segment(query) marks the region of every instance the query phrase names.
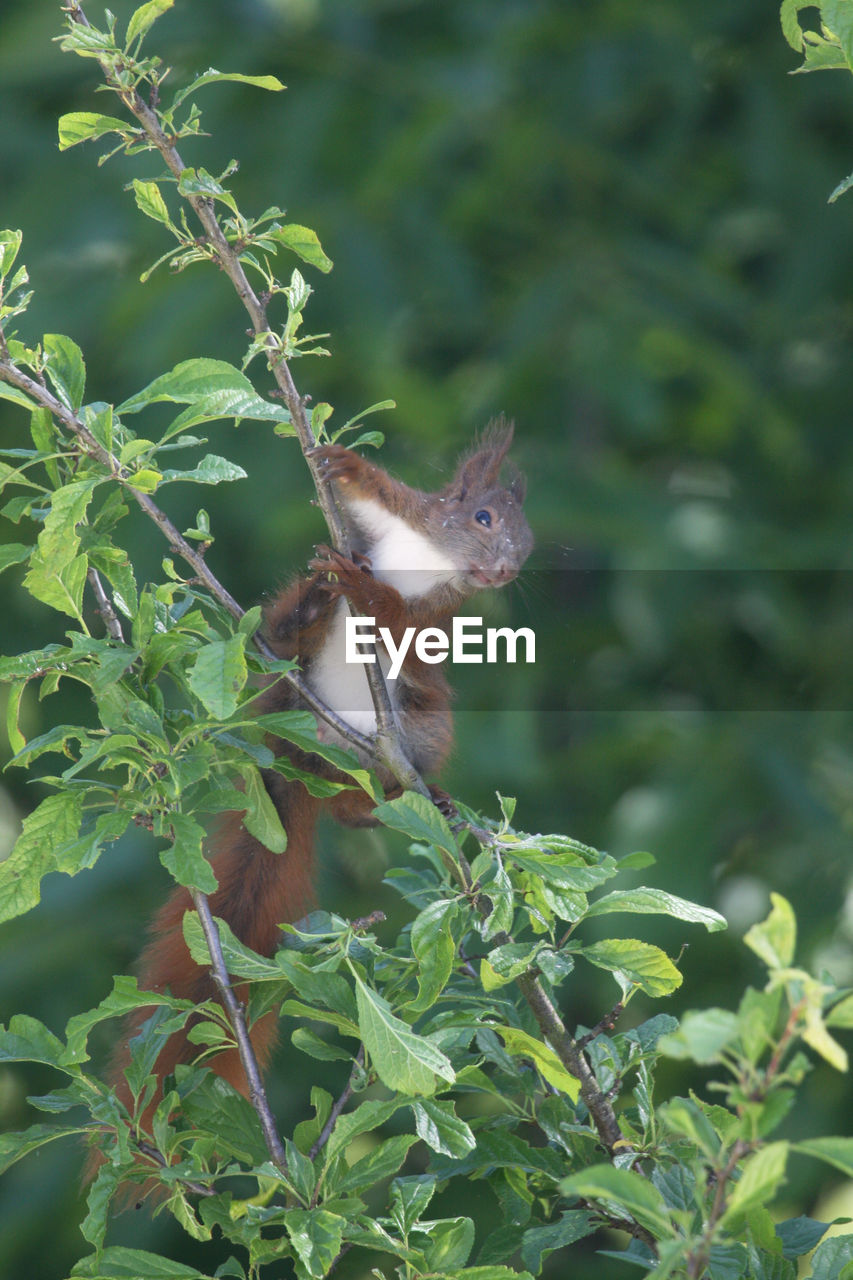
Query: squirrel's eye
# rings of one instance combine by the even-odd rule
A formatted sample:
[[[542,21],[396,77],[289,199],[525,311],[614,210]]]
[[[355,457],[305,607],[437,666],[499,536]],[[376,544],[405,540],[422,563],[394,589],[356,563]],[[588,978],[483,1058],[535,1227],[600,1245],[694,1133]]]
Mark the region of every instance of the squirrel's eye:
[[[490,512],[484,508],[475,513],[475,520],[482,525],[486,527],[490,527],[492,522],[492,517]]]

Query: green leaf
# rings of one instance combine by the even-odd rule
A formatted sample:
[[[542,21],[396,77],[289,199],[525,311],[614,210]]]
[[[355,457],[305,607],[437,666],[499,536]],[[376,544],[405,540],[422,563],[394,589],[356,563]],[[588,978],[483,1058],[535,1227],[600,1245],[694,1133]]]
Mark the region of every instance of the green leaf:
[[[658,1107],[658,1115],[669,1130],[674,1133],[689,1138],[709,1160],[714,1161],[720,1153],[721,1140],[705,1113],[693,1099],[676,1097]]]
[[[265,237],[296,253],[300,259],[326,273],[332,269],[333,263],[323,251],[316,233],[309,228],[296,224],[287,224],[265,233]]]
[[[323,1039],[308,1028],[298,1027],[293,1032],[290,1038],[292,1045],[308,1055],[320,1061],[352,1061],[352,1055],[345,1050]]]
[[[89,1189],[87,1199],[88,1212],[80,1225],[80,1231],[84,1238],[98,1250],[103,1247],[107,1226],[111,1199],[117,1189],[122,1177],[122,1169],[109,1163],[104,1163],[100,1167]]]
[[[167,226],[172,225],[168,209],[159,188],[157,182],[132,179],[132,185],[137,206],[145,215]]]
[[[524,1264],[534,1275],[538,1275],[546,1257],[558,1249],[563,1248],[584,1238],[597,1229],[593,1214],[580,1210],[563,1211],[559,1220],[546,1226],[534,1227],[525,1231],[522,1242],[521,1255]]]
[[[37,550],[31,557],[29,571],[24,580],[24,585],[34,598],[82,622],[82,600],[88,568],[88,561],[86,555],[80,555],[67,562],[53,566]]]
[[[65,335],[53,334],[45,334],[43,340],[44,351],[48,358],[46,371],[58,396],[68,408],[77,413],[82,403],[85,385],[85,367],[81,351],[78,345]]]
[[[267,402],[257,395],[251,382],[241,371],[224,361],[205,358],[197,358],[180,363],[119,406],[116,412],[123,414],[138,412],[149,404],[164,401],[185,404],[191,407],[173,422],[160,443],[198,423],[228,417],[290,422],[289,414],[283,406]]]
[[[284,712],[267,714],[256,717],[257,722],[268,731],[285,739],[309,754],[317,754],[354,779],[373,799],[376,795],[376,788],[369,771],[361,767],[352,753],[318,740],[316,720],[310,712],[296,710]]]
[[[273,960],[264,959],[238,940],[226,922],[218,917],[214,917],[218,929],[221,947],[227,970],[235,977],[256,981],[282,981],[282,971]],[[183,915],[182,926],[183,934],[192,958],[201,966],[209,967],[211,960],[202,925],[196,913],[188,911]]]
[[[143,37],[161,14],[165,12],[173,6],[174,0],[150,0],[136,9],[129,20],[126,37],[126,44],[128,48],[137,37]]]
[[[555,1052],[546,1044],[518,1028],[490,1024],[503,1041],[508,1052],[512,1055],[531,1059],[544,1079],[555,1088],[570,1097],[573,1102],[577,1102],[580,1092],[580,1081],[565,1068]]]
[[[591,904],[586,914],[586,918],[617,912],[627,912],[635,914],[663,914],[685,921],[704,925],[709,932],[714,932],[727,928],[727,923],[724,917],[718,913],[658,889],[642,887],[631,890],[613,891]]]
[[[249,76],[237,73],[225,73],[209,68],[206,72],[199,76],[185,89],[176,96],[174,106],[178,105],[198,89],[209,83],[215,83],[223,81],[233,81],[272,91],[279,91],[284,90],[286,86],[274,76],[270,75],[258,76]]]
[[[686,1013],[677,1031],[662,1036],[658,1043],[658,1050],[662,1055],[678,1059],[688,1059],[703,1065],[719,1062],[723,1050],[738,1038],[740,1030],[740,1022],[736,1014],[724,1009],[711,1008],[700,1011],[690,1011]]]
[[[80,825],[82,810],[82,798],[77,792],[66,791],[48,796],[24,821],[22,832],[11,852],[0,864],[0,921],[10,919],[29,910],[39,902],[41,880],[46,873],[55,869],[57,853],[65,843],[76,838]]]
[[[169,469],[162,473],[162,484],[177,481],[187,481],[206,484],[214,484],[246,478],[247,474],[243,468],[220,456],[207,454],[201,460],[196,467],[190,470]]]
[[[825,1018],[826,1026],[848,1029],[853,1028],[853,993],[835,1004]]]
[[[205,829],[189,815],[175,812],[169,815],[169,823],[172,827],[173,837],[171,846],[160,853],[160,861],[180,885],[200,890],[208,894],[215,892],[218,882],[202,850]]]
[[[791,1149],[799,1153],[811,1156],[821,1160],[840,1170],[849,1178],[853,1178],[853,1138],[841,1137],[824,1137],[809,1139],[791,1144]]]
[[[832,1224],[820,1222],[803,1216],[776,1223],[775,1232],[782,1241],[784,1257],[794,1259],[812,1251]]]
[[[743,1163],[739,1180],[732,1185],[721,1224],[726,1225],[748,1210],[769,1203],[784,1180],[788,1154],[790,1147],[788,1142],[780,1141],[768,1144],[752,1154]]]
[[[744,941],[770,969],[787,968],[793,963],[796,944],[796,920],[790,904],[785,898],[776,893],[771,893],[772,910],[765,920],[752,926],[745,935]]]
[[[829,196],[827,202],[831,204],[835,202],[853,186],[853,174],[851,174],[838,183]]]
[[[580,948],[579,953],[587,960],[598,967],[611,971],[626,995],[632,987],[638,987],[648,995],[656,998],[669,995],[681,985],[682,975],[669,958],[660,948],[632,939],[610,939]]]
[[[455,1079],[455,1074],[449,1060],[432,1042],[414,1033],[409,1026],[394,1015],[386,1000],[365,985],[355,973],[356,994],[360,1032],[378,1075],[387,1088],[404,1093],[430,1096],[436,1091],[438,1076],[452,1084]]]
[[[853,1234],[843,1234],[824,1241],[819,1245],[811,1260],[811,1273],[810,1280],[851,1280],[853,1273],[851,1266],[853,1262]]]
[[[156,491],[163,478],[162,473],[152,468],[141,468],[126,478],[125,483],[131,488],[141,493],[152,494]]]
[[[0,1175],[16,1162],[31,1152],[50,1142],[60,1138],[88,1133],[87,1127],[59,1127],[55,1125],[35,1124],[21,1132],[7,1132],[0,1135]]]
[[[408,1150],[418,1139],[417,1134],[399,1134],[380,1143],[353,1164],[333,1186],[334,1194],[362,1193],[374,1184],[399,1172],[404,1163]]]
[[[0,1027],[0,1061],[8,1062],[23,1061],[39,1062],[61,1069],[66,1047],[51,1031],[36,1019],[27,1015],[20,1014],[12,1016],[8,1029]]]
[[[433,1272],[457,1275],[467,1260],[473,1247],[475,1236],[474,1222],[468,1217],[460,1217],[429,1222],[429,1243],[425,1251],[429,1271]]]
[[[821,0],[820,7],[822,21],[832,34],[840,42],[848,67],[853,69],[853,6],[849,0]]]
[[[0,231],[0,279],[4,279],[10,272],[22,244],[22,231],[7,229]]]
[[[73,1267],[69,1280],[144,1280],[213,1280],[209,1273],[202,1273],[194,1268],[146,1251],[118,1246],[112,1246],[81,1260]]]
[[[132,126],[126,121],[110,116],[94,112],[71,112],[61,116],[58,122],[59,150],[63,151],[89,139],[96,139],[110,132],[117,132],[126,137],[134,131]]]
[[[290,1209],[284,1215],[284,1224],[297,1257],[297,1274],[301,1280],[308,1276],[313,1280],[322,1280],[329,1272],[340,1253],[347,1220],[341,1216],[322,1209]]]
[[[246,809],[243,820],[245,828],[273,853],[283,854],[287,847],[287,835],[282,824],[281,818],[264,783],[260,770],[252,765],[247,764],[238,766],[245,785]]]
[[[456,904],[452,901],[438,900],[421,912],[413,923],[411,931],[412,951],[418,962],[418,996],[408,1007],[413,1012],[419,1012],[430,1008],[446,985],[451,975],[456,951],[451,925],[456,913]]]
[[[424,1098],[411,1103],[417,1135],[433,1150],[451,1157],[462,1158],[476,1147],[476,1139],[468,1124],[457,1116],[453,1101]]]
[[[228,719],[236,710],[240,694],[248,677],[243,636],[236,635],[225,641],[216,641],[209,643],[199,650],[188,678],[190,687],[209,713],[218,720]]]
[[[606,1164],[599,1164],[588,1168],[563,1180],[559,1185],[562,1195],[615,1203],[628,1218],[632,1218],[650,1231],[658,1239],[674,1238],[675,1233],[666,1205],[659,1191],[645,1178],[636,1172]]]
[[[6,722],[7,734],[12,751],[16,755],[26,747],[26,740],[20,730],[18,720],[20,704],[26,685],[24,681],[12,686],[8,698],[6,712]]]
[[[204,169],[185,168],[181,173],[178,185],[179,194],[185,197],[200,196],[206,199],[218,199],[236,214],[237,208],[233,195],[226,189]]]
[[[454,861],[458,860],[458,846],[447,821],[431,800],[416,792],[405,791],[402,795],[378,805],[373,811],[374,815],[384,826],[400,831],[413,840],[432,844],[450,854]]]

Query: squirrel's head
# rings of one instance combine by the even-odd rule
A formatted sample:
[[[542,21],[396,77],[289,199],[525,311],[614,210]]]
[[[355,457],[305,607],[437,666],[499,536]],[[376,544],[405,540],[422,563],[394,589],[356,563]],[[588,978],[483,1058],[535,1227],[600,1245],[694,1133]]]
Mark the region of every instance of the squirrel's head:
[[[501,587],[514,579],[532,550],[533,537],[522,509],[525,492],[525,478],[514,468],[506,484],[501,484],[500,474],[513,438],[514,425],[502,417],[490,422],[473,448],[460,459],[454,479],[434,499],[440,511],[441,541],[452,551],[463,589],[471,592],[487,587]]]

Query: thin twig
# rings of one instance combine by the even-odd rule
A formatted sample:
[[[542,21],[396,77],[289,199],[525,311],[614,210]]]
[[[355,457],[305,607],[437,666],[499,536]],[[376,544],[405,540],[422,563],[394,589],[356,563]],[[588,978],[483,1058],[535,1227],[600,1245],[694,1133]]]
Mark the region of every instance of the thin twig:
[[[218,930],[211,913],[207,896],[199,890],[190,889],[191,895],[202,926],[210,955],[213,975],[235,1034],[239,1055],[249,1086],[249,1099],[261,1122],[268,1151],[272,1160],[283,1172],[287,1172],[286,1156],[267,1097],[258,1065],[250,1040],[243,1007],[233,991],[225,963]]]
[[[121,623],[105,590],[96,568],[89,566],[87,576],[98,603],[98,611],[103,619],[110,638],[122,644],[124,639]]]
[[[365,1053],[364,1046],[360,1044],[348,1082],[340,1096],[336,1099],[331,1109],[330,1114],[320,1134],[311,1147],[308,1153],[308,1158],[313,1161],[318,1153],[324,1148],[330,1137],[338,1118],[352,1095],[357,1081],[364,1071]]]

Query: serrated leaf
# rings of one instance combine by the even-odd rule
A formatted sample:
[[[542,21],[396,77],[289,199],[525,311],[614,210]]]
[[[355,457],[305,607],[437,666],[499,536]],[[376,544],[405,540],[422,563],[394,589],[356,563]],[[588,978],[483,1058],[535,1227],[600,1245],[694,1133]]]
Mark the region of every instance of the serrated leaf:
[[[145,215],[165,225],[170,226],[171,221],[167,206],[157,183],[153,181],[143,181],[139,179],[132,179],[132,185],[137,206]]]
[[[205,831],[189,814],[173,813],[169,815],[169,824],[172,828],[173,836],[171,845],[160,853],[160,861],[180,885],[196,889],[208,894],[215,892],[217,881],[210,864],[204,856],[202,850]]]
[[[161,444],[197,423],[228,417],[290,422],[289,414],[284,407],[264,400],[257,395],[251,382],[241,371],[224,361],[205,358],[197,358],[180,363],[119,406],[116,412],[123,414],[138,412],[149,404],[164,401],[189,405],[188,409],[173,422],[162,438]]]
[[[554,1050],[544,1043],[518,1028],[491,1024],[493,1029],[501,1037],[507,1050],[511,1055],[528,1058],[533,1062],[544,1078],[550,1084],[576,1102],[580,1093],[580,1081],[565,1068]]]
[[[207,84],[225,81],[232,81],[241,83],[271,91],[283,91],[286,86],[276,77],[271,75],[259,76],[249,76],[238,73],[225,73],[209,68],[206,72],[195,78],[191,84],[177,95],[175,101],[176,106],[197,90]]]
[[[138,1249],[116,1246],[111,1246],[76,1263],[68,1280],[142,1280],[198,1280],[213,1280],[209,1273],[203,1273],[190,1266],[170,1260],[166,1257]]]
[[[315,232],[309,228],[296,224],[287,224],[267,232],[265,236],[297,254],[300,259],[326,273],[332,269],[333,263],[324,252]]]
[[[632,1218],[645,1227],[658,1239],[672,1239],[675,1233],[666,1205],[659,1191],[645,1178],[638,1173],[606,1164],[598,1164],[565,1179],[560,1184],[561,1193],[566,1196],[574,1196],[617,1205],[628,1218]]]
[[[281,981],[283,974],[274,960],[265,960],[238,940],[226,922],[214,916],[227,971],[235,977],[256,981]],[[187,911],[183,917],[182,928],[185,941],[192,957],[199,966],[209,967],[211,960],[202,925],[196,913]]]
[[[129,20],[126,37],[127,47],[138,37],[143,37],[161,14],[165,12],[173,6],[174,0],[149,0],[134,11]]]
[[[88,1131],[86,1127],[63,1127],[45,1124],[35,1124],[21,1132],[7,1132],[0,1135],[0,1175],[18,1160],[48,1143],[64,1137],[83,1135]]]
[[[210,642],[200,649],[188,677],[188,682],[193,692],[212,716],[219,720],[228,719],[237,708],[239,697],[248,677],[243,636],[236,635],[227,640]]]
[[[61,1069],[65,1048],[61,1041],[46,1027],[36,1019],[28,1015],[19,1014],[12,1017],[7,1028],[0,1026],[0,1061],[8,1062],[23,1061],[39,1062]]]
[[[591,963],[612,972],[626,995],[635,985],[647,994],[656,998],[669,995],[681,985],[682,975],[669,958],[660,948],[634,939],[609,939],[579,949],[579,954]]]
[[[0,279],[5,279],[11,270],[21,246],[22,242],[22,231],[7,229],[0,231]]]
[[[811,1260],[811,1273],[810,1280],[850,1280],[853,1273],[853,1235],[846,1234],[832,1237],[819,1245]]]
[[[728,1198],[726,1210],[721,1220],[724,1225],[751,1209],[769,1203],[784,1180],[790,1143],[781,1141],[768,1144],[746,1158],[742,1166],[740,1179],[732,1185]]]
[[[456,949],[451,927],[456,911],[456,902],[440,900],[433,903],[418,915],[412,925],[411,938],[412,951],[418,962],[418,996],[408,1007],[414,1012],[425,1010],[432,1006],[445,986],[452,972]]]
[[[298,1259],[297,1269],[301,1280],[308,1276],[314,1280],[322,1280],[329,1272],[340,1253],[347,1220],[341,1216],[322,1209],[289,1209],[284,1215],[284,1225]]]
[[[451,1157],[462,1158],[476,1147],[476,1139],[468,1124],[457,1116],[453,1101],[425,1098],[411,1103],[417,1134],[432,1150]]]
[[[775,1227],[775,1232],[782,1242],[784,1256],[789,1259],[794,1259],[812,1251],[832,1224],[822,1222],[803,1216],[778,1222]]]
[[[791,1149],[801,1154],[809,1155],[825,1162],[842,1171],[849,1178],[853,1178],[853,1138],[841,1137],[820,1137],[805,1140],[791,1144]]]
[[[373,814],[385,826],[400,831],[411,839],[433,844],[449,853],[454,860],[458,860],[458,848],[452,832],[444,816],[430,800],[417,792],[405,791],[402,795],[377,806]]]
[[[96,139],[110,132],[117,132],[126,136],[134,130],[128,122],[115,117],[94,112],[71,112],[61,116],[58,122],[59,150],[63,151],[89,139]]]
[[[563,1211],[559,1221],[543,1226],[531,1228],[524,1232],[521,1250],[522,1262],[537,1276],[546,1257],[556,1250],[574,1243],[588,1236],[598,1228],[593,1214],[580,1210]]]
[[[334,1194],[343,1194],[362,1193],[379,1181],[398,1173],[404,1162],[409,1149],[418,1139],[417,1134],[400,1134],[383,1141],[354,1163],[333,1185]]]
[[[409,1026],[394,1015],[387,1001],[376,992],[367,987],[356,973],[355,980],[359,1026],[362,1039],[381,1080],[388,1088],[407,1094],[430,1096],[436,1091],[437,1076],[453,1084],[455,1075],[449,1060],[432,1042],[414,1033]]]
[[[243,819],[243,823],[247,830],[267,848],[275,854],[283,854],[287,847],[287,835],[282,823],[281,818],[264,783],[262,775],[256,767],[247,764],[238,767],[245,784],[246,812]]]
[[[744,941],[770,969],[787,968],[793,963],[796,944],[796,920],[790,903],[778,893],[771,893],[772,910],[765,920],[752,926],[744,937]]]
[[[680,1026],[675,1032],[662,1036],[658,1043],[658,1050],[662,1055],[679,1059],[689,1059],[705,1066],[720,1061],[721,1052],[736,1039],[740,1032],[740,1021],[736,1014],[724,1009],[710,1008],[699,1011],[690,1011],[685,1014]]]
[[[243,468],[220,456],[207,454],[201,460],[192,470],[169,469],[162,472],[162,483],[178,481],[186,481],[205,484],[214,484],[246,478],[247,474]]]
[[[726,919],[717,912],[658,889],[641,887],[635,889],[612,891],[591,904],[586,913],[586,918],[617,912],[637,914],[663,914],[685,921],[704,925],[709,932],[714,932],[727,928]]]
[[[24,821],[22,832],[11,852],[0,864],[0,921],[10,919],[29,910],[39,902],[41,880],[46,873],[56,868],[56,856],[63,844],[77,838],[82,812],[82,797],[76,792],[66,791],[48,796]]]

